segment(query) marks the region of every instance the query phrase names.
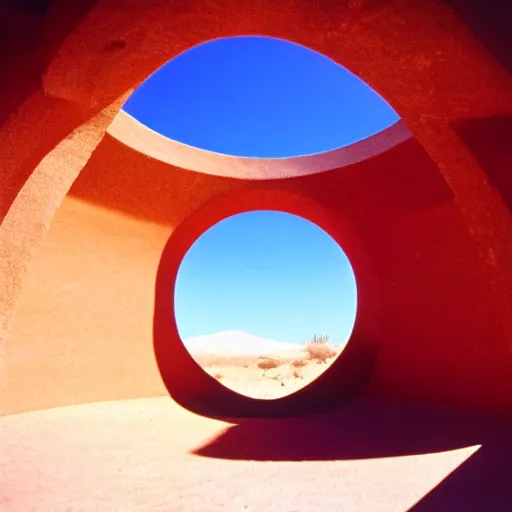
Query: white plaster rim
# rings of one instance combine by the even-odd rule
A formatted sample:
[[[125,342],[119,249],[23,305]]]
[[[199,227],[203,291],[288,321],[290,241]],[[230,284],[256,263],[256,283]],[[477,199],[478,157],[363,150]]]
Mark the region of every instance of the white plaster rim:
[[[300,177],[340,168],[363,161],[386,151],[413,137],[412,133],[402,119],[383,130],[367,138],[347,146],[316,154],[279,158],[240,157],[218,153],[188,145],[163,136],[144,125],[121,109],[106,132],[127,146],[152,158],[179,168],[224,177],[253,180],[278,179]]]

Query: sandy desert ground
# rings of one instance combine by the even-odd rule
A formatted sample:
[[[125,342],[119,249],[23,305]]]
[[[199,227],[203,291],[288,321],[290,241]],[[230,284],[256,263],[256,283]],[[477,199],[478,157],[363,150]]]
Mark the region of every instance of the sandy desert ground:
[[[208,373],[227,387],[239,393],[255,398],[274,399],[291,394],[313,381],[331,364],[334,358],[329,359],[326,363],[318,363],[305,357],[297,358],[287,358],[281,354],[277,353],[267,357],[280,362],[279,366],[265,371],[258,367],[258,363],[268,358],[244,356],[233,357],[213,356],[206,356],[196,355],[195,358],[204,369]],[[305,366],[297,368],[292,365],[297,360],[304,361]]]
[[[270,340],[240,331],[226,331],[208,335],[198,336],[184,340],[185,345],[198,364],[209,374],[227,387],[237,392],[254,398],[275,399],[291,394],[310,383],[322,374],[343,351],[344,345],[327,343],[321,346],[315,345],[311,350],[316,349],[313,353],[308,352],[308,342],[293,343]],[[324,359],[317,357],[329,352],[333,355]]]

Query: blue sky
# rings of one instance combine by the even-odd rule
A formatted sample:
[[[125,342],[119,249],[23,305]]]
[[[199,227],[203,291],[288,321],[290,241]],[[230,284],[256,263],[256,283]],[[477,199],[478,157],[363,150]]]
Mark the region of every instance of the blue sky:
[[[133,93],[124,106],[124,110],[152,129],[175,140],[194,146],[230,155],[261,157],[283,157],[317,153],[351,144],[383,130],[397,121],[399,117],[386,102],[362,81],[326,57],[301,46],[277,39],[258,37],[238,37],[216,40],[199,45],[177,56],[151,76]]]
[[[176,286],[176,300],[175,311],[181,338],[227,330],[239,330],[278,341],[304,342],[315,334],[330,334],[333,341],[344,342],[351,332],[356,310],[356,287],[354,275],[347,257],[333,239],[314,224],[299,217],[281,212],[258,211],[244,213],[225,219],[202,235],[190,249],[179,270]]]
[[[123,107],[125,111],[150,128],[172,139],[207,150],[238,156],[275,158],[317,153],[345,146],[384,130],[399,119],[391,107],[367,85],[342,67],[311,50],[280,40],[262,37],[236,37],[203,43],[174,58],[145,81],[132,95]],[[353,326],[356,308],[356,285],[352,270],[346,256],[333,240],[318,227],[301,218],[278,212],[251,212],[226,219],[201,236],[187,254],[180,268],[175,293],[175,312],[180,334],[183,338],[227,330],[238,330],[280,341],[302,342],[314,334],[330,334],[332,341],[345,342]]]

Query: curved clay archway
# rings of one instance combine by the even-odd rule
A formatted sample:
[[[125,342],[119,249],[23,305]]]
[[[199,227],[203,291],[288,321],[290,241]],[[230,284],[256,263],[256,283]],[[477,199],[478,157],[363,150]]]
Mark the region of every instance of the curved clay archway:
[[[163,63],[187,48],[210,39],[233,35],[264,34],[297,42],[332,58],[360,76],[395,108],[416,137],[370,159],[309,177],[273,180],[272,187],[304,195],[332,213],[339,223],[346,218],[369,254],[380,254],[372,286],[386,296],[379,313],[381,325],[363,324],[365,343],[377,345],[378,357],[364,389],[365,394],[510,412],[512,406],[511,357],[512,321],[512,220],[507,204],[510,192],[507,164],[512,156],[504,134],[512,113],[512,83],[509,73],[497,63],[457,16],[440,0],[411,3],[397,1],[359,4],[299,1],[284,2],[223,0],[214,5],[197,0],[178,10],[173,5],[157,2],[131,3],[121,8],[107,0],[95,2],[54,2],[45,12],[1,20],[14,26],[6,48],[7,55],[24,57],[25,72],[14,65],[6,76],[7,92],[2,98],[0,137],[2,151],[0,253],[0,340],[7,340],[26,271],[49,228],[55,212],[79,173],[72,194],[178,228],[192,212],[225,193],[269,186],[177,169],[138,154],[104,134],[127,94]],[[340,375],[322,379],[331,396],[337,395]],[[157,191],[143,188],[148,176],[166,185]],[[31,40],[18,39],[31,22]],[[212,410],[211,414],[235,413],[234,404],[228,411]],[[348,394],[341,388],[339,401]]]
[[[162,377],[170,394],[178,403],[198,413],[225,417],[264,416],[295,416],[338,406],[359,394],[371,374],[376,357],[377,345],[369,341],[374,337],[371,331],[378,332],[381,321],[380,297],[372,259],[352,229],[350,224],[304,194],[275,188],[268,184],[251,190],[223,195],[208,202],[184,220],[173,232],[163,252],[157,275],[155,300],[154,333],[155,351]],[[265,210],[270,209],[298,215],[317,224],[342,246],[352,264],[358,284],[358,310],[351,338],[344,350],[334,363],[317,379],[292,395],[273,400],[254,399],[240,394],[224,386],[204,371],[189,353],[179,336],[174,313],[174,287],[180,264],[186,253],[198,237],[214,225],[229,216],[253,210]],[[334,387],[338,390],[336,394],[330,392]]]

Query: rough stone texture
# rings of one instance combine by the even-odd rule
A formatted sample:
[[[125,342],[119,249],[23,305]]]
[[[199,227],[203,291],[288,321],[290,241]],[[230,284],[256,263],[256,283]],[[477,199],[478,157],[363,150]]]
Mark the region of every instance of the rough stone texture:
[[[298,0],[96,1],[58,1],[41,10],[5,8],[0,17],[3,79],[1,100],[0,163],[0,340],[9,366],[9,336],[24,277],[50,226],[54,213],[77,177],[71,193],[87,201],[167,226],[171,239],[159,273],[163,284],[172,282],[172,268],[194,231],[209,224],[218,210],[233,213],[254,204],[277,205],[322,218],[353,257],[361,291],[360,316],[351,345],[354,356],[340,359],[316,384],[295,399],[294,411],[329,395],[329,405],[363,391],[367,394],[463,406],[512,413],[512,287],[511,146],[503,132],[512,117],[512,77],[474,33],[491,33],[491,26],[476,31],[440,0],[346,2]],[[396,109],[416,137],[367,161],[343,169],[295,179],[249,182],[199,174],[155,162],[103,134],[127,94],[164,62],[191,46],[216,37],[259,33],[291,40],[321,52],[359,75]],[[70,400],[87,401],[105,398],[105,386],[118,398],[132,377],[119,370],[119,360],[113,355],[104,373],[118,376],[88,392],[88,383],[94,376],[94,364],[84,366],[74,395],[55,395],[53,401],[38,402],[14,365],[2,381],[4,398],[14,384],[22,386],[26,409],[60,405]],[[224,391],[214,389],[190,366],[173,385],[175,395],[192,408],[205,393],[220,405]],[[179,343],[169,343],[160,355],[159,363],[169,386],[172,364],[165,356],[179,353]],[[74,329],[86,328],[94,322],[95,308],[82,308]],[[369,369],[357,350],[371,345],[375,359]],[[63,369],[52,384],[61,389],[73,374]],[[169,325],[156,322],[157,339],[171,332]],[[104,288],[122,292],[122,283],[106,280]],[[359,369],[371,370],[362,390]],[[2,412],[20,409],[7,403]]]

